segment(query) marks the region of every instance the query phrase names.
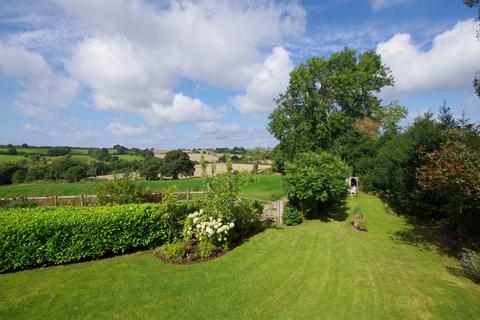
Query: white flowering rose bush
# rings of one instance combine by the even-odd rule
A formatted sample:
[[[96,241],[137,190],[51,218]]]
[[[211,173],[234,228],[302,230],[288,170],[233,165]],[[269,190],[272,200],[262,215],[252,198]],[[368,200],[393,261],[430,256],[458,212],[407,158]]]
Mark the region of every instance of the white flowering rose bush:
[[[235,226],[234,222],[223,218],[221,216],[217,217],[207,214],[207,212],[203,210],[199,210],[187,216],[184,227],[184,234],[185,238],[193,239],[197,239],[201,242],[208,242],[218,248],[222,247],[227,248],[228,246],[231,232]]]

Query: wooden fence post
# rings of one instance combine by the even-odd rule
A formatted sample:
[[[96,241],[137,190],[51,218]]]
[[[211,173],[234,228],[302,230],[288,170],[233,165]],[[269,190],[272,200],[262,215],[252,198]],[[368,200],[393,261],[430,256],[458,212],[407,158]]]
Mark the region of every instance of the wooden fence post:
[[[80,206],[82,206],[83,208],[84,204],[84,199],[83,195],[84,194],[80,195]]]
[[[283,224],[283,220],[284,204],[284,200],[281,199],[276,202],[277,204],[277,220],[279,224]]]
[[[55,207],[58,206],[58,197],[56,194],[54,197],[54,205]]]
[[[187,201],[191,200],[190,199],[190,193],[187,189],[186,196]]]

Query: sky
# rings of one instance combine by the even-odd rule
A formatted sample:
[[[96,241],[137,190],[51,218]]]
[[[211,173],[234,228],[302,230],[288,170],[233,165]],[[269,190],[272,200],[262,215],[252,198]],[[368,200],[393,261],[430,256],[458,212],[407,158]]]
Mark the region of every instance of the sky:
[[[275,106],[274,99],[288,86],[289,72],[296,66],[314,56],[328,57],[347,46],[359,51],[375,50],[395,76],[395,86],[386,88],[378,94],[385,104],[396,101],[408,108],[409,114],[401,123],[405,126],[429,109],[435,113],[444,101],[458,117],[463,113],[474,121],[480,121],[480,99],[473,94],[472,81],[476,70],[480,70],[480,42],[474,37],[478,24],[476,11],[465,6],[461,0],[335,0],[313,1],[192,1],[102,0],[16,1],[0,0],[0,144],[60,145],[92,147],[107,147],[118,143],[130,147],[170,149],[177,148],[232,147],[273,147],[277,141],[267,132],[268,116]]]

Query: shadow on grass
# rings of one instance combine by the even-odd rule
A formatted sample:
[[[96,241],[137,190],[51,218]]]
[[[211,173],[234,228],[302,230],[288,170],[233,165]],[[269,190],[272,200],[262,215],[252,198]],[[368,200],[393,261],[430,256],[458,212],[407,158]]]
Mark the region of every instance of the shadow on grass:
[[[458,277],[462,277],[470,279],[472,281],[477,284],[480,284],[480,279],[471,274],[466,273],[464,270],[458,267],[447,267],[448,272],[453,275]]]
[[[458,241],[455,240],[455,235],[432,225],[424,223],[413,218],[407,217],[408,226],[401,230],[392,233],[391,238],[398,243],[411,245],[425,251],[435,251],[439,254],[457,258],[459,250],[462,248],[462,244]]]
[[[307,215],[306,218],[310,220],[314,220],[317,219],[323,222],[337,221],[341,222],[346,220],[348,216],[348,208],[346,200],[341,202],[329,204],[319,208],[312,213]]]

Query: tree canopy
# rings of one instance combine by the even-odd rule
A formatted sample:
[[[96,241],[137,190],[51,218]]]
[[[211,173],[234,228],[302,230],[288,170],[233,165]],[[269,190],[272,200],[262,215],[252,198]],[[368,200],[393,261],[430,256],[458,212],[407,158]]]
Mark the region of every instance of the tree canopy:
[[[177,179],[180,174],[187,176],[192,176],[194,173],[194,162],[190,160],[188,154],[181,150],[172,150],[167,152],[163,160],[163,164],[160,169],[160,173],[164,176],[172,177],[173,179]]]
[[[379,55],[372,51],[367,51],[359,55],[355,50],[346,48],[341,52],[333,54],[330,58],[314,57],[294,69],[291,73],[288,87],[276,101],[277,106],[270,116],[269,130],[276,139],[280,142],[273,155],[277,163],[283,160],[291,160],[297,152],[303,152],[324,150],[332,146],[336,138],[351,129],[357,119],[368,118],[382,125],[391,125],[405,114],[404,108],[396,104],[386,108],[381,105],[381,101],[376,95],[383,87],[393,85],[394,80],[390,70],[383,64]]]

